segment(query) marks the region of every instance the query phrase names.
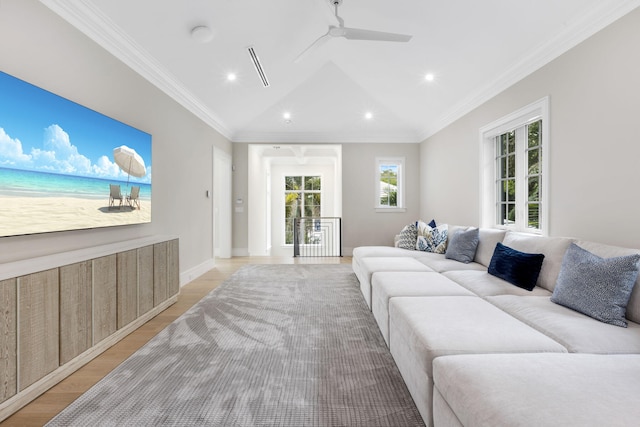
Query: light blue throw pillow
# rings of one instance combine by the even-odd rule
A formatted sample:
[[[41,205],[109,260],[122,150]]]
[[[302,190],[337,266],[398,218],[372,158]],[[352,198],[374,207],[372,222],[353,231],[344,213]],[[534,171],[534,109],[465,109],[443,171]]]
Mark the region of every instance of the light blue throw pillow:
[[[445,258],[452,259],[464,263],[471,263],[474,259],[479,241],[479,232],[478,228],[471,228],[466,230],[459,229],[452,233],[449,240],[445,255]]]
[[[626,313],[626,308],[638,275],[640,255],[638,254],[604,259],[572,243],[565,254],[554,291],[551,297],[551,301],[587,315],[602,322],[627,328]]]

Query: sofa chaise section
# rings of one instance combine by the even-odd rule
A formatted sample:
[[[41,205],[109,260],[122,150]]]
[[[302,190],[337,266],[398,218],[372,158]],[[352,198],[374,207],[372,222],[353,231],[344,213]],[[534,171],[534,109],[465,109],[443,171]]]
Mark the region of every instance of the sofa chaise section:
[[[530,327],[484,300],[476,296],[444,296],[440,297],[392,297],[389,306],[389,343],[391,353],[423,418],[428,425],[432,425],[433,361],[438,357],[446,355],[494,353],[533,353],[548,352],[567,353],[566,348],[550,338]]]
[[[433,409],[435,425],[445,427],[461,426],[470,427],[516,426],[546,427],[567,426],[593,427],[610,426],[637,426],[640,419],[640,406],[637,401],[640,394],[640,355],[542,354],[494,354],[490,355],[466,355],[441,357],[435,360],[433,365],[434,385],[434,400]]]
[[[367,257],[359,260],[360,271],[355,273],[360,283],[360,290],[368,306],[371,310],[371,279],[373,274],[377,272],[407,272],[411,271],[422,272],[433,272],[433,270],[414,258],[408,257]]]
[[[389,346],[389,303],[391,298],[399,296],[474,296],[474,294],[451,280],[440,274],[433,272],[378,272],[372,275],[372,312],[385,341]]]

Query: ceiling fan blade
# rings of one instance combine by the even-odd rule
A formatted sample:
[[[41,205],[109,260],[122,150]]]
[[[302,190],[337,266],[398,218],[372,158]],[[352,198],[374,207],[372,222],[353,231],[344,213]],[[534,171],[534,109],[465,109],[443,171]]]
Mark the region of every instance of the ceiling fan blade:
[[[361,29],[353,28],[343,28],[344,32],[344,38],[351,40],[364,40],[379,41],[402,42],[406,42],[410,41],[412,37],[411,35],[407,35],[391,33],[376,31]]]
[[[332,38],[328,31],[327,33],[317,39],[309,46],[296,57],[294,61],[296,63],[300,62],[307,56],[312,52],[316,50],[330,39]]]

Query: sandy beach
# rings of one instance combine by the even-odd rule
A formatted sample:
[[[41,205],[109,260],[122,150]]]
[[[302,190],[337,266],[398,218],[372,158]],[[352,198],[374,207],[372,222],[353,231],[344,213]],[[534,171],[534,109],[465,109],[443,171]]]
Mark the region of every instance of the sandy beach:
[[[150,222],[151,218],[151,202],[147,200],[140,200],[141,209],[133,209],[124,202],[122,208],[119,208],[117,200],[115,208],[109,208],[108,197],[101,199],[87,199],[67,197],[20,197],[0,196],[0,236],[5,236],[100,227]]]

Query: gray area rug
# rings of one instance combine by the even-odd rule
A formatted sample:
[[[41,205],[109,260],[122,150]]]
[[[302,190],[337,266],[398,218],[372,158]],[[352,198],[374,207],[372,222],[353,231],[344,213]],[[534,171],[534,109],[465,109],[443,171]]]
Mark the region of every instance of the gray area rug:
[[[52,420],[48,426],[154,426],[163,425],[186,426],[198,425],[217,426],[420,426],[424,425],[369,310],[360,293],[357,280],[349,265],[245,265]]]

